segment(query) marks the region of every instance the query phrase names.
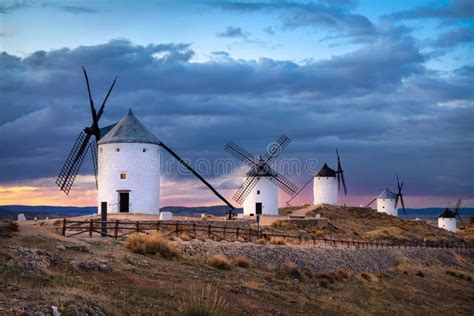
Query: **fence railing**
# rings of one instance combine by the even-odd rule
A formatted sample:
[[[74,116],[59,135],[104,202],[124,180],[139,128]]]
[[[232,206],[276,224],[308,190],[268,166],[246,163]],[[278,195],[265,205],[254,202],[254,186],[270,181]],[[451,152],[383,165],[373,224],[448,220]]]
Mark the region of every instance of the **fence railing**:
[[[332,247],[359,248],[396,248],[400,249],[415,248],[438,248],[461,249],[472,249],[473,247],[464,243],[445,242],[441,241],[403,242],[368,241],[364,240],[338,239],[322,237],[318,237],[309,233],[279,233],[235,226],[221,225],[217,225],[208,223],[163,221],[123,221],[117,220],[102,222],[104,221],[89,219],[91,220],[83,221],[63,219],[62,228],[62,235],[69,237],[87,233],[89,237],[98,236],[117,238],[123,237],[132,233],[143,233],[147,234],[153,231],[159,231],[164,234],[170,236],[183,237],[184,234],[191,238],[249,242],[253,242],[259,239],[271,240],[278,237],[289,243],[321,245]]]

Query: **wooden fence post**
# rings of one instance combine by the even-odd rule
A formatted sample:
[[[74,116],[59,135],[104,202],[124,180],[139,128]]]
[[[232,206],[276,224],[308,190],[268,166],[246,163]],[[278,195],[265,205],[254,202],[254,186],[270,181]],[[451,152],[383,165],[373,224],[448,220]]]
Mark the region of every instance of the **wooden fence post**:
[[[139,221],[136,221],[136,232],[138,233],[140,230],[139,225]]]
[[[236,239],[238,242],[239,236],[239,231],[240,227],[237,227],[236,232]]]
[[[94,220],[90,219],[89,228],[89,238],[92,238],[93,230],[93,221]]]
[[[208,224],[208,239],[211,239],[211,226],[212,225]]]
[[[118,236],[119,220],[116,220],[115,225],[114,233],[114,237],[116,240]]]
[[[316,245],[315,238],[316,237],[312,236],[313,245]]]
[[[160,221],[158,221],[157,224],[157,229],[156,227],[157,232],[160,231]]]
[[[62,235],[65,236],[66,236],[66,221],[67,221],[65,217],[63,220]]]

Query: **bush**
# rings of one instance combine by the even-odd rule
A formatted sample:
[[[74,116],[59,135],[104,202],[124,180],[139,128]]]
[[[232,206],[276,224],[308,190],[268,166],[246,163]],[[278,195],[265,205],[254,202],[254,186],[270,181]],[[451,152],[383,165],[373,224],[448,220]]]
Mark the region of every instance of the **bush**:
[[[194,290],[188,295],[183,297],[180,303],[181,303],[180,309],[184,315],[189,316],[216,316],[223,315],[228,306],[228,304],[223,296],[219,295],[217,290],[213,291],[211,287],[209,286],[199,291]]]
[[[11,232],[18,232],[19,228],[19,226],[17,222],[10,220],[4,220],[3,223],[5,225],[3,225],[5,229]]]
[[[280,237],[272,237],[270,241],[272,243],[270,244],[279,245],[285,245],[285,241],[284,238]]]
[[[175,257],[178,253],[175,246],[163,235],[158,232],[156,232],[149,235],[138,233],[131,234],[127,239],[125,243],[125,247],[135,253],[144,254],[154,254],[159,253],[162,257],[167,258]]]
[[[235,259],[234,261],[236,265],[243,268],[247,268],[251,266],[252,265],[252,261],[248,258],[246,257],[240,256],[236,258]]]
[[[370,272],[362,272],[361,275],[362,278],[370,282],[378,283],[379,279],[377,276]]]
[[[231,263],[229,259],[225,256],[221,254],[218,254],[211,256],[207,261],[208,264],[216,268],[223,270],[229,270],[231,267]]]
[[[260,238],[256,240],[255,243],[258,244],[266,244],[266,240],[264,238]]]
[[[451,276],[457,277],[458,278],[463,279],[467,281],[472,281],[472,278],[469,276],[463,273],[452,270],[447,270],[446,273]]]

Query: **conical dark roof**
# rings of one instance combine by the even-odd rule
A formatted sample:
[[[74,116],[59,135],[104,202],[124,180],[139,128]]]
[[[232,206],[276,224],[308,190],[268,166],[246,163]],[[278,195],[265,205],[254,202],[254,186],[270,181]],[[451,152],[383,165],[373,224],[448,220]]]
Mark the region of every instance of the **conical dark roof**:
[[[456,214],[451,210],[447,208],[439,215],[439,218],[455,218],[456,216]]]
[[[130,108],[128,112],[109,132],[108,132],[99,140],[98,144],[117,143],[144,143],[155,144],[159,145],[160,141],[136,118]]]
[[[325,163],[324,164],[322,168],[321,168],[315,176],[316,177],[336,177],[336,171],[332,169]]]

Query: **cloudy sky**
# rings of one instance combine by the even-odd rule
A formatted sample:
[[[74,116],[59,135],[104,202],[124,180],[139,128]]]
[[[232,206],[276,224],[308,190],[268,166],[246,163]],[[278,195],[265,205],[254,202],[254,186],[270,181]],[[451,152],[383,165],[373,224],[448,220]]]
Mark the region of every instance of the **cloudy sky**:
[[[395,190],[397,172],[405,182],[406,203],[411,207],[445,206],[462,196],[466,205],[474,206],[474,95],[473,78],[474,4],[471,0],[433,1],[355,1],[348,0],[243,2],[71,1],[19,1],[3,0],[0,8],[0,204],[95,205],[96,194],[90,159],[86,160],[71,194],[67,197],[55,187],[54,181],[79,131],[91,122],[81,64],[88,68],[96,104],[101,101],[114,76],[118,76],[117,84],[109,100],[102,124],[117,122],[130,106],[138,118],[164,142],[195,165],[198,161],[231,158],[223,149],[231,139],[252,153],[264,154],[267,144],[284,134],[293,140],[274,168],[285,159],[302,163],[317,160],[317,169],[325,162],[335,168],[335,148],[340,150],[349,192],[341,202],[356,205],[365,203],[388,186]],[[221,203],[192,176],[181,174],[172,166],[162,177],[162,205],[212,205]],[[236,162],[236,169],[231,173],[220,170],[210,170],[206,176],[230,200],[246,169]],[[299,187],[310,178],[315,170],[287,171],[282,170]],[[312,203],[312,194],[309,186],[293,203]],[[280,192],[280,205],[289,197]],[[165,153],[164,162],[173,158]]]

